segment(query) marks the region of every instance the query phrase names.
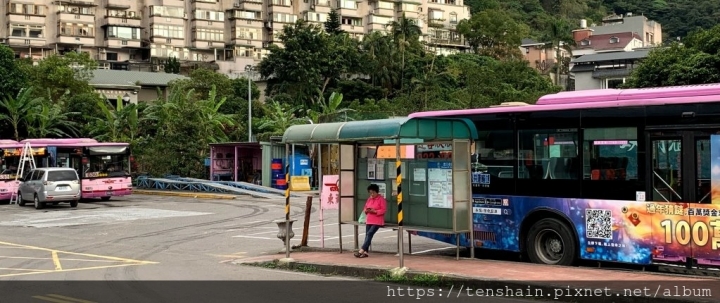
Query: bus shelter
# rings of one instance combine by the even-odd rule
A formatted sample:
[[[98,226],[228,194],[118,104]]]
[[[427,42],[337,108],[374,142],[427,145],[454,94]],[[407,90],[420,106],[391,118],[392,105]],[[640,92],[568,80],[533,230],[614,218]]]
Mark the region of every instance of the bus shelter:
[[[420,231],[455,235],[458,259],[461,235],[467,237],[474,243],[472,228],[471,167],[471,142],[479,137],[474,123],[467,119],[451,118],[395,118],[389,119],[302,125],[291,126],[285,132],[281,142],[286,145],[286,158],[291,144],[339,144],[339,171],[338,238],[341,254],[343,250],[342,225],[354,225],[354,248],[359,249],[358,219],[369,195],[366,189],[371,184],[377,184],[388,203],[385,219],[387,227],[397,229],[399,265],[403,268],[404,243],[403,232]],[[404,152],[408,147],[413,150],[420,145],[443,145],[452,147],[452,152],[447,158],[435,159],[419,159],[412,153]],[[392,150],[392,156],[378,156],[380,150]],[[470,251],[474,258],[474,249]]]

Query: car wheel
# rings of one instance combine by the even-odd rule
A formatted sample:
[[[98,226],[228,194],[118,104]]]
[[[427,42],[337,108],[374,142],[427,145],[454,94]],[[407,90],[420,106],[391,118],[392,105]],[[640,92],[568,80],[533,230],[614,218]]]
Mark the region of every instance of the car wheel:
[[[25,201],[23,199],[21,192],[19,192],[18,191],[17,196],[18,205],[22,207],[23,206],[25,206]]]
[[[38,196],[36,194],[34,198],[34,203],[35,209],[42,209],[44,207],[44,203],[41,203]]]
[[[79,201],[77,200],[72,201],[70,202],[70,206],[74,208],[78,206]]]

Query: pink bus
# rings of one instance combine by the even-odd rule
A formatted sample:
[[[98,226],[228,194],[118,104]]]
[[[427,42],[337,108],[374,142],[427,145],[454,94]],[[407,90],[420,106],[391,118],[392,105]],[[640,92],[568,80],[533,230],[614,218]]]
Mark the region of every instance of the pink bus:
[[[119,143],[99,142],[93,139],[84,138],[74,139],[27,139],[20,142],[20,144],[30,143],[32,148],[46,148],[49,156],[46,160],[36,163],[38,167],[70,167],[76,170],[81,179],[82,193],[82,198],[100,198],[105,201],[109,200],[112,196],[123,196],[132,194],[132,182],[130,172],[130,149],[128,143]]]
[[[10,200],[13,192],[17,191],[20,182],[15,180],[22,146],[19,142],[12,140],[0,140],[0,201]]]

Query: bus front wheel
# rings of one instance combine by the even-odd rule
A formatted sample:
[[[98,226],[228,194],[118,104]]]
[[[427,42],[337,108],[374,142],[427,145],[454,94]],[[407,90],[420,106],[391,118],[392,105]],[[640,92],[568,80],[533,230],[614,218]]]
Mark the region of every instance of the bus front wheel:
[[[547,218],[537,221],[531,228],[527,240],[527,250],[528,256],[533,263],[568,266],[575,262],[577,249],[572,232],[566,224],[554,218]]]

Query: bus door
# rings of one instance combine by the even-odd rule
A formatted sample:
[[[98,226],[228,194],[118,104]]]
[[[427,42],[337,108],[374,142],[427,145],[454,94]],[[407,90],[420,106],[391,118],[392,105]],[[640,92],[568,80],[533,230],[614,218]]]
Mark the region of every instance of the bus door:
[[[651,181],[647,186],[647,199],[656,202],[700,203],[705,204],[712,204],[710,187],[711,159],[711,135],[720,134],[719,130],[649,130],[647,136],[647,179]]]
[[[646,132],[646,193],[647,202],[671,202],[654,208],[654,227],[653,234],[662,234],[662,237],[654,236],[657,247],[664,246],[665,257],[672,260],[674,255],[679,259],[686,257],[700,257],[712,246],[714,229],[708,222],[718,215],[717,209],[713,212],[711,188],[711,135],[720,134],[720,129],[653,129]],[[719,140],[714,149],[720,149]],[[689,264],[691,260],[676,260],[685,261]]]

